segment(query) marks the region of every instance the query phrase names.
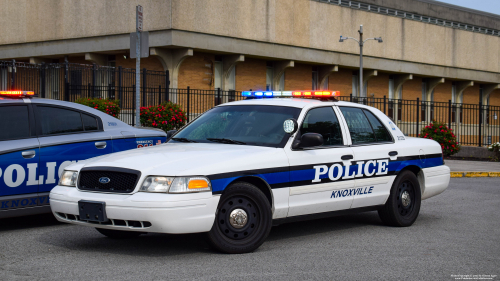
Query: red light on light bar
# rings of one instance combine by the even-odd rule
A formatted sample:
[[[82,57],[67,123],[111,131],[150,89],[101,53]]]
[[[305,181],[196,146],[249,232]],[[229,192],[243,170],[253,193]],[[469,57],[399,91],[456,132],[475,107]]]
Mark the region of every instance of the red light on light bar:
[[[312,94],[312,92],[307,91],[309,92],[304,92],[304,96],[311,96]]]
[[[314,95],[317,96],[330,96],[331,94],[330,92],[326,91],[318,91],[314,92]]]
[[[296,91],[294,93],[293,91],[293,96],[302,96],[302,92]]]
[[[33,91],[0,91],[0,95],[13,96],[31,96],[35,95]]]

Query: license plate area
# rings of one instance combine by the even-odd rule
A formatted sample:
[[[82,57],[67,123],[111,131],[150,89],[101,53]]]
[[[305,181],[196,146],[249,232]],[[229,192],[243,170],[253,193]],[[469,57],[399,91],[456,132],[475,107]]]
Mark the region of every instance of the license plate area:
[[[93,201],[79,200],[78,205],[80,220],[98,222],[105,222],[108,220],[106,215],[105,208],[105,202],[97,202]]]

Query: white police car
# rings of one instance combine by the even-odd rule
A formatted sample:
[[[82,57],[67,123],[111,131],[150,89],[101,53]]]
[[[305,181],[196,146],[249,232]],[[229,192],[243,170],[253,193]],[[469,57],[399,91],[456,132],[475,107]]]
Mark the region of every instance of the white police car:
[[[438,143],[431,140],[406,137],[380,110],[354,103],[308,99],[260,98],[222,104],[208,111],[182,129],[166,145],[118,153],[69,166],[65,170],[60,182],[50,193],[52,211],[59,221],[95,227],[100,233],[113,238],[133,237],[145,232],[172,233],[208,232],[209,242],[217,249],[227,253],[240,253],[252,251],[261,245],[269,234],[272,225],[294,220],[363,211],[377,211],[386,224],[396,226],[410,226],[417,218],[422,200],[439,194],[447,188],[450,176],[449,168],[443,165],[442,151]],[[248,97],[277,96],[312,96],[329,97],[333,92],[243,92]]]
[[[0,218],[19,216],[46,212],[50,214],[49,191],[57,184],[60,175],[66,166],[77,161],[118,151],[128,150],[140,146],[152,146],[166,141],[166,134],[162,131],[140,129],[132,127],[115,118],[89,107],[74,103],[54,100],[33,98],[35,93],[27,91],[0,91]]]

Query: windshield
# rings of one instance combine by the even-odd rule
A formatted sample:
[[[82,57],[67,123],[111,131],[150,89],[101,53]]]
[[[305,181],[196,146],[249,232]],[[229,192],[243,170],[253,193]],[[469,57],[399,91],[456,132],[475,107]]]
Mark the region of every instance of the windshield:
[[[288,119],[293,118],[297,119],[301,109],[299,108],[276,106],[254,105],[236,105],[232,106],[221,106],[208,111],[190,124],[173,137],[173,141],[184,142],[196,142],[241,144],[276,147],[284,147],[289,136],[283,129],[283,122]]]

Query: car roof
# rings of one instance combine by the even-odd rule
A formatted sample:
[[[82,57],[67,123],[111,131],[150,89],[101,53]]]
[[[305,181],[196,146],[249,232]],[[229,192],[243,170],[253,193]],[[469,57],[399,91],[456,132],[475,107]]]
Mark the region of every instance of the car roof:
[[[341,101],[321,101],[316,99],[294,98],[259,98],[257,99],[249,99],[221,104],[220,106],[243,105],[258,105],[279,106],[283,106],[301,108],[308,108],[322,106],[347,106],[367,108],[371,108],[371,107],[364,105],[356,103]]]

